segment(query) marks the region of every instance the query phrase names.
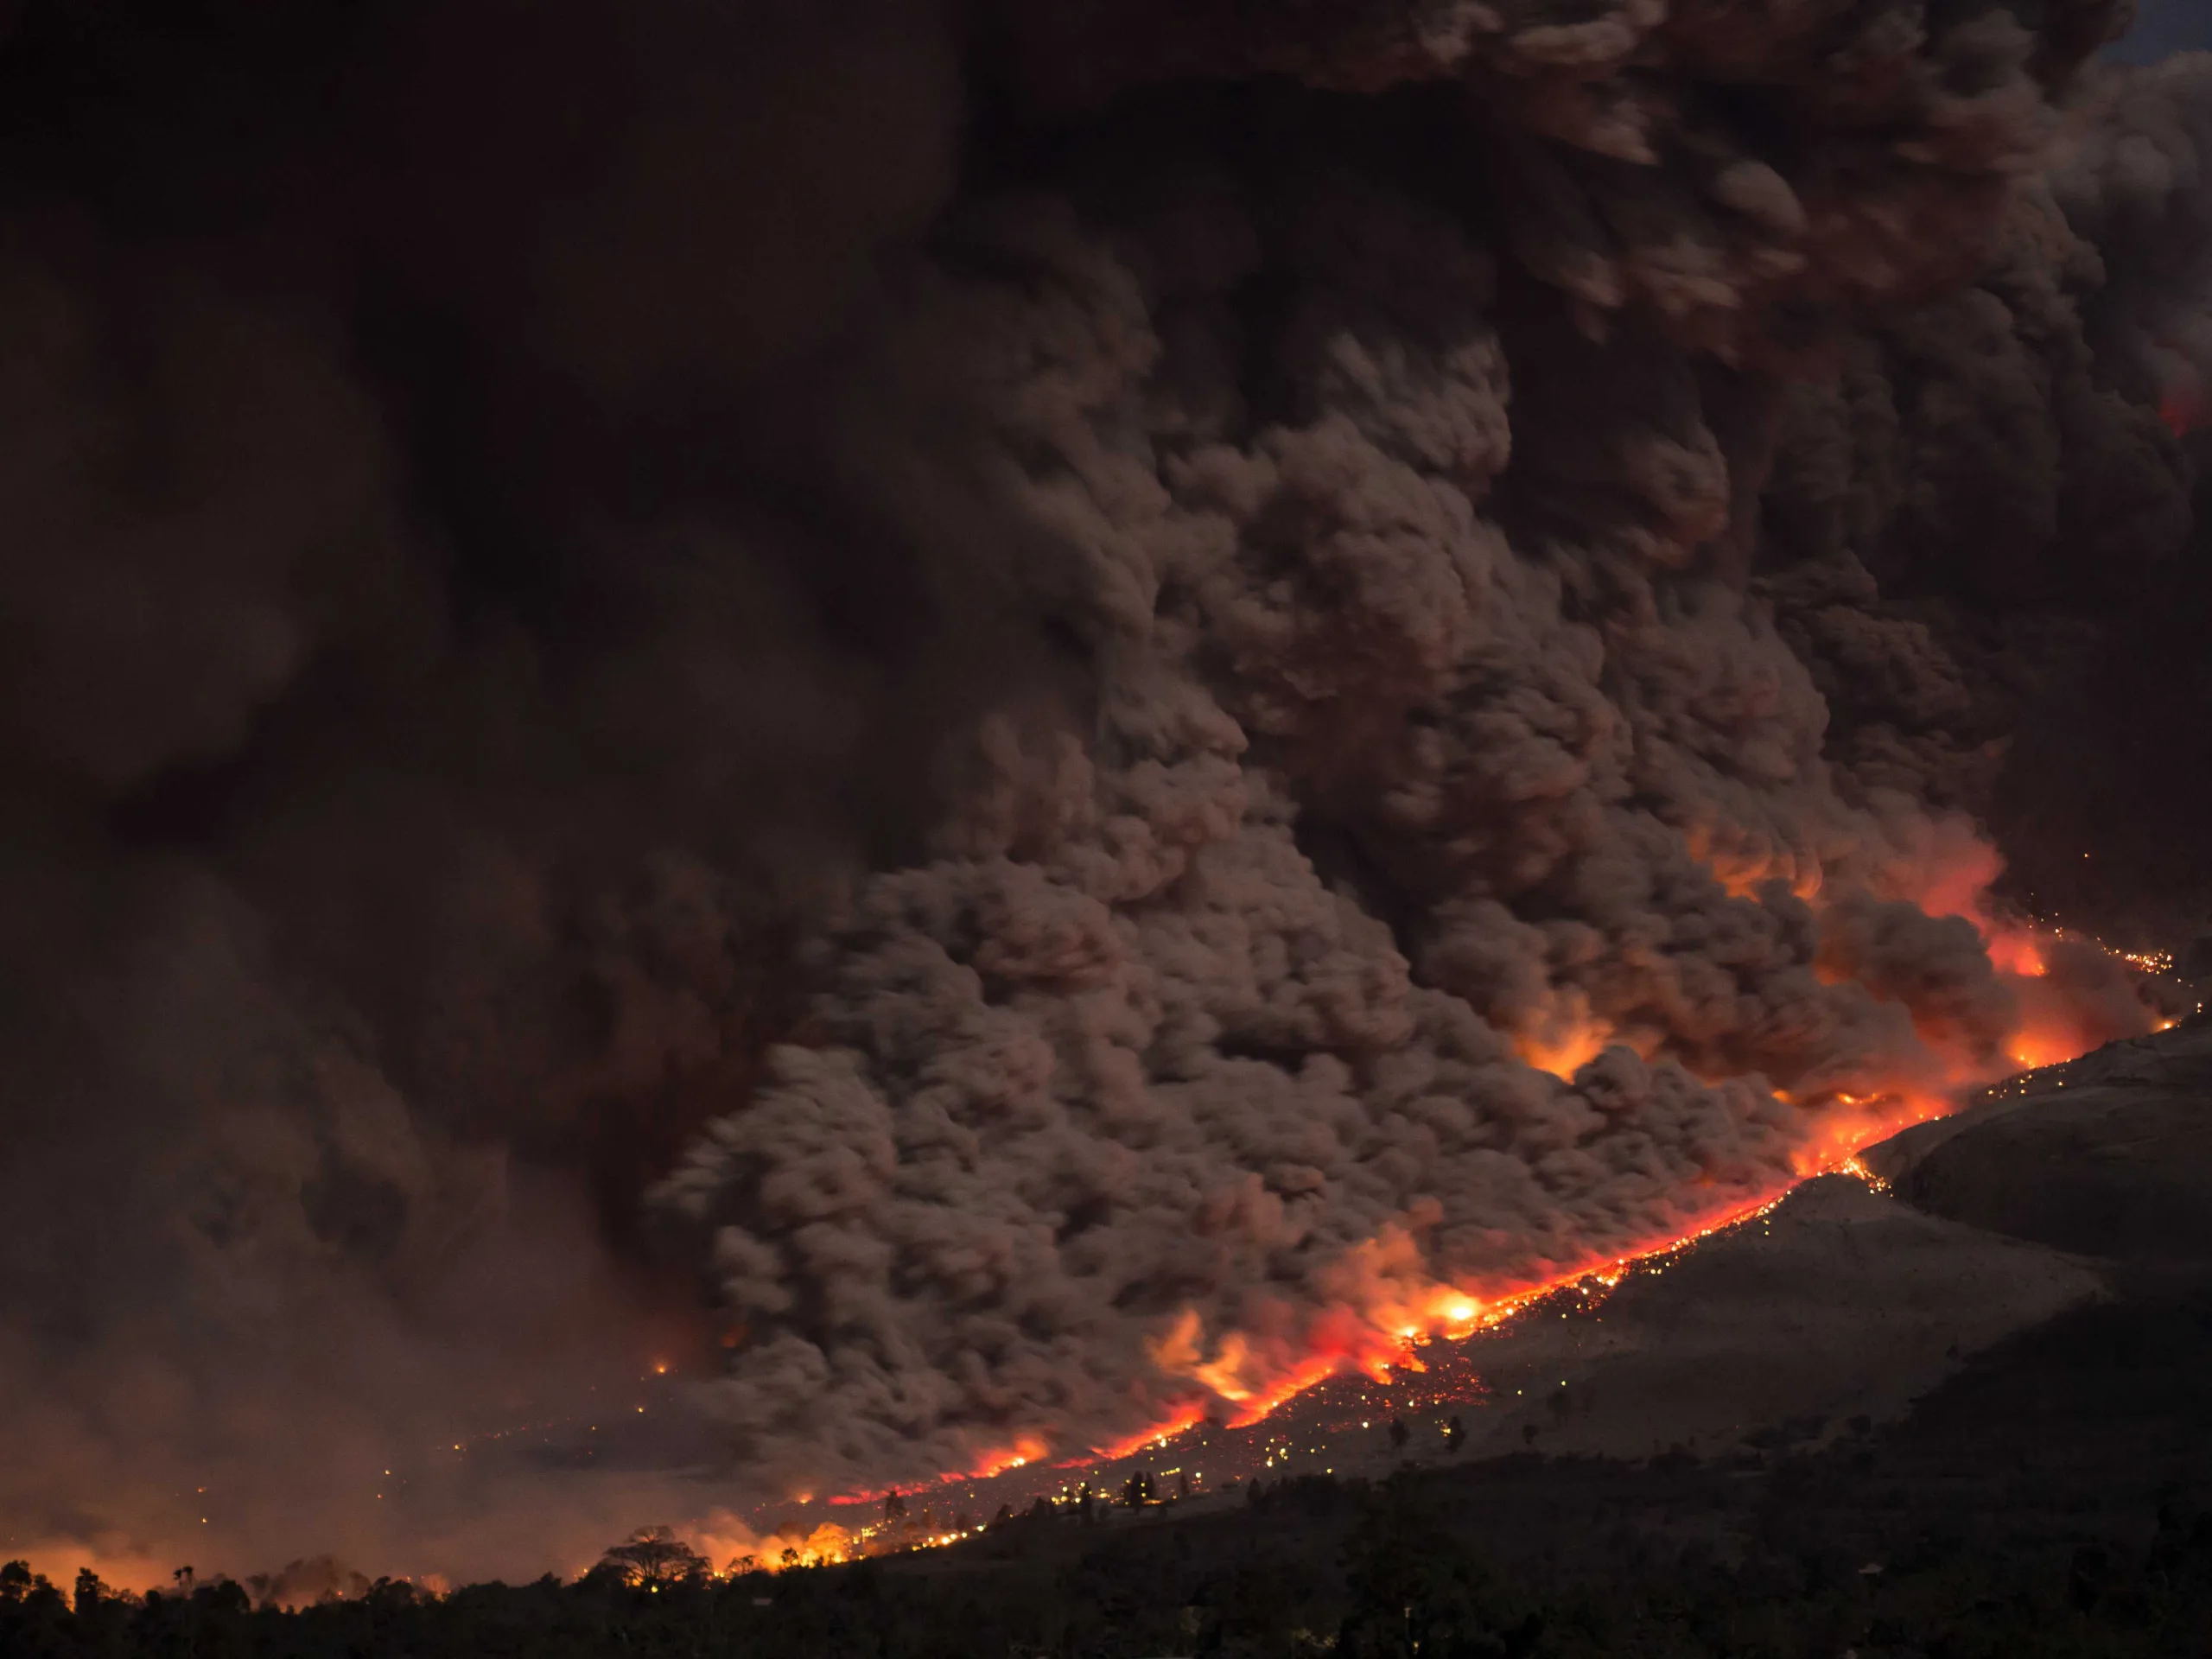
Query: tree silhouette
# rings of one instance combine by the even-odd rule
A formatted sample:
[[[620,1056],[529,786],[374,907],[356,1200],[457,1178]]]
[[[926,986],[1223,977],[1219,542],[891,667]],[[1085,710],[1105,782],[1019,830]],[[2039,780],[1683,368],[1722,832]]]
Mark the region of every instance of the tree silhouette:
[[[1124,1506],[1133,1509],[1146,1506],[1156,1501],[1156,1490],[1153,1478],[1147,1471],[1141,1469],[1134,1472],[1124,1484],[1122,1495]]]
[[[670,1526],[661,1525],[639,1529],[625,1542],[607,1549],[599,1565],[619,1572],[626,1584],[653,1590],[705,1574],[710,1564],[685,1541],[677,1538]]]
[[[1409,1438],[1409,1431],[1402,1418],[1393,1417],[1389,1427],[1389,1437],[1393,1450],[1402,1450]]]
[[[1537,1647],[1544,1630],[1541,1611],[1490,1572],[1443,1523],[1443,1518],[1411,1490],[1385,1487],[1346,1543],[1346,1586],[1349,1604],[1334,1649],[1345,1659],[1414,1659],[1414,1656],[1446,1656],[1452,1659],[1523,1659]]]
[[[1455,1453],[1460,1449],[1464,1437],[1464,1426],[1461,1417],[1456,1414],[1450,1418],[1446,1429],[1446,1442],[1447,1452]]]

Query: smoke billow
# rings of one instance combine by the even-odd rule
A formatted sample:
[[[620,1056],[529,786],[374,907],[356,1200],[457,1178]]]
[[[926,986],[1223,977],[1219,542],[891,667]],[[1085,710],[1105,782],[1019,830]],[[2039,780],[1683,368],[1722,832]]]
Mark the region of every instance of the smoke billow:
[[[747,389],[812,351],[868,287],[868,251],[925,222],[950,186],[957,124],[950,52],[934,19],[888,9],[828,25],[720,10],[367,7],[28,8],[5,44],[4,461],[4,880],[0,1391],[17,1446],[0,1484],[14,1548],[60,1538],[247,1569],[330,1546],[395,1567],[537,1570],[635,1525],[631,1504],[578,1490],[470,1516],[463,1436],[586,1414],[696,1325],[689,1286],[636,1253],[637,1196],[702,1119],[745,1096],[764,1033],[789,1020],[781,959],[822,890],[897,848],[916,811],[903,768],[989,673],[991,627],[951,615],[917,633],[933,599],[919,563],[790,484],[745,480]]]
[[[1035,1436],[1071,1450],[1256,1395],[1443,1285],[1487,1295],[1702,1225],[1961,1078],[1999,1071],[2039,991],[1990,962],[1974,821],[2010,825],[2046,760],[2117,707],[2074,690],[2197,576],[2183,407],[2208,367],[2204,68],[2079,71],[2118,8],[1625,5],[982,6],[359,4],[321,14],[208,3],[24,8],[0,48],[7,577],[0,741],[20,785],[3,815],[0,1398],[44,1455],[10,1465],[0,1497],[27,1533],[148,1548],[207,1535],[268,1563],[333,1546],[407,1566],[429,1537],[467,1570],[575,1541],[425,1473],[404,1522],[379,1518],[377,1474],[474,1425],[549,1411],[690,1340],[721,1356],[702,1397],[748,1491],[912,1477]],[[2143,1016],[2095,962],[2052,967],[2088,1038]],[[620,1490],[575,1485],[567,1514],[621,1532]]]

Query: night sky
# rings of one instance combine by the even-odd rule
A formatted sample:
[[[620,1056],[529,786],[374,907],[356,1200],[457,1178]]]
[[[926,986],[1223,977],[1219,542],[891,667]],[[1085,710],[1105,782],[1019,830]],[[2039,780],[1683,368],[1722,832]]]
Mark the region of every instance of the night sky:
[[[2150,62],[2179,51],[2212,49],[2212,6],[2204,0],[2139,0],[2138,21],[2127,36],[2111,49],[2110,55],[2120,61],[2135,63]]]

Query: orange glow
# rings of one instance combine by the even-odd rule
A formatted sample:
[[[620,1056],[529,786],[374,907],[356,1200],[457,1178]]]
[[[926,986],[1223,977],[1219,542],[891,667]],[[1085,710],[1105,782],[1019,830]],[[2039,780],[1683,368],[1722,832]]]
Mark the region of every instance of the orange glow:
[[[1999,977],[2014,991],[2022,1018],[2002,1054],[1974,1051],[1955,1032],[1923,1031],[1929,1055],[1925,1076],[1867,1079],[1804,1102],[1808,1135],[1792,1159],[1794,1179],[1691,1223],[1682,1234],[1649,1239],[1612,1258],[1568,1262],[1517,1283],[1452,1285],[1431,1280],[1412,1229],[1392,1227],[1346,1254],[1329,1284],[1332,1301],[1296,1339],[1266,1343],[1248,1332],[1207,1332],[1197,1310],[1185,1308],[1152,1348],[1156,1366],[1234,1408],[1233,1426],[1253,1424],[1320,1380],[1354,1370],[1378,1378],[1419,1365],[1413,1345],[1431,1338],[1460,1338],[1497,1324],[1567,1286],[1616,1281],[1631,1262],[1666,1254],[1773,1207],[1796,1180],[1840,1170],[1878,1185],[1858,1156],[1862,1148],[1956,1108],[1961,1091],[1994,1081],[2012,1066],[2034,1067],[2071,1058],[2105,1040],[2152,1027],[2148,1009],[2132,1030],[2102,1031],[2052,977],[2048,956],[2061,931],[1999,915],[1989,892],[2003,865],[1993,848],[1964,830],[1947,826],[1931,836],[1905,868],[1886,871],[1883,888],[1936,916],[1961,916],[1979,931]],[[1622,1035],[1570,988],[1516,1035],[1515,1047],[1527,1063],[1567,1079]],[[1686,839],[1730,892],[1748,894],[1764,880],[1781,879],[1815,908],[1827,882],[1815,856],[1724,844],[1709,832]],[[1196,1420],[1197,1408],[1185,1404],[1168,1420],[1105,1453],[1124,1456]]]
[[[2160,417],[2176,437],[2183,437],[2207,423],[2207,401],[2201,381],[2193,372],[2186,372],[2171,382],[2162,391],[2159,407]]]
[[[67,1594],[79,1567],[89,1567],[102,1582],[116,1592],[143,1595],[147,1590],[171,1591],[175,1586],[175,1564],[169,1559],[176,1551],[154,1552],[116,1540],[104,1545],[64,1537],[13,1540],[5,1547],[8,1558],[24,1560],[34,1573],[48,1577]],[[213,1573],[200,1580],[212,1582]]]
[[[1783,881],[1797,898],[1808,901],[1819,897],[1827,877],[1817,854],[1761,844],[1739,831],[1700,824],[1684,832],[1684,842],[1692,858],[1707,868],[1732,898],[1750,899],[1760,887],[1770,880]]]
[[[2008,1046],[2008,1057],[2023,1070],[2035,1070],[2058,1064],[2074,1058],[2080,1052],[2076,1046],[2054,1033],[2024,1030],[2014,1036]]]
[[[1578,1071],[1607,1047],[1611,1033],[1601,1024],[1593,1022],[1571,1027],[1562,1035],[1549,1039],[1523,1039],[1516,1046],[1525,1063],[1567,1082],[1572,1080]]]
[[[725,1510],[676,1530],[709,1560],[716,1576],[749,1570],[779,1572],[790,1567],[832,1564],[855,1560],[865,1554],[873,1529],[851,1529],[834,1522],[758,1534]]]
[[[1576,1287],[1611,1287],[1635,1262],[1671,1254],[1711,1235],[1772,1210],[1787,1190],[1721,1209],[1683,1233],[1611,1257],[1595,1258],[1565,1266],[1499,1294],[1438,1283],[1406,1270],[1418,1258],[1408,1236],[1394,1229],[1351,1253],[1355,1270],[1366,1272],[1375,1300],[1364,1306],[1329,1308],[1316,1321],[1301,1351],[1286,1353],[1270,1368],[1249,1336],[1224,1332],[1211,1360],[1188,1357],[1180,1373],[1205,1385],[1232,1354],[1240,1399],[1229,1427],[1248,1427],[1308,1389],[1338,1374],[1358,1370],[1380,1382],[1391,1372],[1422,1370],[1414,1344],[1435,1338],[1459,1339],[1504,1322],[1542,1299]],[[1164,1365],[1204,1352],[1203,1328],[1194,1310],[1185,1309],[1154,1355]],[[1128,1456],[1200,1421],[1202,1411],[1187,1404],[1163,1423],[1099,1454],[1109,1459]],[[1911,1117],[1913,1109],[1901,1103],[1886,1103],[1893,1109],[1862,1117],[1853,1149]],[[1823,1165],[1822,1169],[1840,1166],[1847,1153]]]
[[[1930,916],[1962,918],[1979,933],[1997,976],[2012,995],[2019,1020],[1994,1052],[1986,1030],[1970,1035],[1929,1019],[1917,1070],[1910,1076],[1866,1076],[1784,1100],[1798,1109],[1804,1132],[1786,1175],[1730,1203],[1690,1190],[1673,1228],[1615,1252],[1552,1262],[1507,1280],[1454,1283],[1432,1278],[1422,1235],[1440,1214],[1432,1199],[1343,1255],[1323,1278],[1324,1305],[1287,1331],[1279,1319],[1257,1319],[1255,1328],[1211,1331],[1198,1308],[1185,1306],[1147,1345],[1156,1374],[1169,1383],[1152,1425],[1118,1442],[1068,1458],[1058,1468],[1132,1458],[1208,1421],[1247,1427],[1329,1377],[1359,1372],[1378,1381],[1423,1367],[1416,1350],[1426,1340],[1466,1338],[1564,1291],[1600,1292],[1618,1283],[1635,1263],[1664,1257],[1774,1208],[1799,1181],[1827,1173],[1847,1173],[1882,1190],[1859,1153],[1907,1127],[1955,1110],[1967,1090],[1994,1082],[2014,1067],[2033,1069],[2073,1058],[2111,1039],[2152,1030],[2158,1017],[2146,1007],[2131,1022],[2122,997],[2084,995],[2076,967],[2105,948],[2051,926],[2001,914],[1989,891],[2003,867],[1995,851],[1961,824],[1944,824],[1872,875],[1857,874],[1883,897],[1908,899]],[[1611,1045],[1625,1043],[1649,1056],[1660,1051],[1653,1031],[1617,1027],[1576,987],[1566,986],[1512,1035],[1514,1047],[1526,1063],[1567,1081]],[[1824,871],[1818,854],[1760,847],[1709,830],[1686,834],[1688,845],[1731,893],[1750,898],[1764,882],[1778,880],[1817,912],[1842,883],[1844,865]],[[978,1478],[1046,1458],[1046,1443],[1030,1437],[976,1465]],[[2157,952],[2132,957],[2105,950],[2113,965],[2153,973],[2171,964]],[[1823,964],[1821,978],[1833,984],[1850,976],[1849,964]],[[830,1502],[873,1502],[878,1492]]]
[[[1580,1070],[1618,1039],[1611,1027],[1592,1013],[1581,992],[1571,989],[1560,993],[1550,1007],[1530,1022],[1514,1039],[1515,1049],[1525,1064],[1570,1083]]]
[[[1046,1441],[1033,1433],[1020,1436],[1011,1446],[986,1451],[969,1466],[941,1472],[931,1484],[944,1485],[967,1480],[987,1479],[1035,1462],[1046,1456],[1049,1449]],[[833,1506],[851,1506],[880,1503],[898,1488],[856,1490],[831,1495],[825,1500]],[[793,1501],[802,1503],[812,1502],[812,1494],[794,1494]]]
[[[1266,1388],[1264,1391],[1251,1397],[1229,1423],[1231,1427],[1245,1427],[1264,1420],[1285,1403],[1345,1369],[1348,1357],[1325,1353],[1313,1356]]]
[[[1048,1448],[1043,1440],[1034,1436],[1023,1436],[1010,1448],[986,1453],[968,1473],[966,1478],[976,1479],[986,1478],[1033,1463],[1045,1456]]]
[[[1973,921],[1986,936],[1990,908],[1989,889],[2003,872],[2003,860],[1993,847],[1970,831],[1952,824],[1933,828],[1907,858],[1885,870],[1880,885],[1886,896],[1907,899],[1931,917],[1958,916]]]
[[[2016,1067],[2031,1071],[2069,1060],[2116,1038],[2144,1034],[2155,1027],[2156,1017],[2149,1006],[2138,1006],[2132,1020],[2069,991],[2052,976],[2053,953],[2063,946],[2094,962],[2097,955],[2135,972],[2158,973],[2171,967],[2171,956],[2155,952],[2131,956],[2056,926],[2002,914],[1988,890],[2002,870],[2001,858],[1983,842],[1955,838],[1927,849],[1910,869],[1891,873],[1891,887],[1931,915],[1961,917],[1976,928],[1999,977],[2012,993],[2019,1011],[2019,1023],[2003,1042],[2003,1059]],[[1955,1089],[1993,1082],[1992,1068],[1982,1057],[1947,1053],[1948,1084]]]
[[[842,1526],[825,1521],[801,1537],[768,1540],[774,1548],[760,1555],[760,1564],[772,1573],[791,1566],[811,1566],[836,1563],[853,1559],[860,1553],[856,1535]],[[785,1559],[785,1550],[791,1551],[791,1559]]]
[[[1888,1182],[1872,1171],[1858,1156],[1853,1155],[1844,1160],[1837,1166],[1837,1173],[1849,1175],[1858,1179],[1877,1192],[1887,1192],[1890,1189]]]
[[[1094,1459],[1109,1461],[1130,1457],[1153,1445],[1194,1427],[1205,1420],[1206,1412],[1202,1402],[1188,1401],[1178,1406],[1155,1424],[1122,1440],[1091,1448],[1090,1457],[1071,1459],[1059,1466],[1074,1467]]]
[[[2032,929],[1990,923],[1983,927],[1985,943],[1993,963],[2003,971],[2018,977],[2046,977],[2049,969],[2043,943]]]

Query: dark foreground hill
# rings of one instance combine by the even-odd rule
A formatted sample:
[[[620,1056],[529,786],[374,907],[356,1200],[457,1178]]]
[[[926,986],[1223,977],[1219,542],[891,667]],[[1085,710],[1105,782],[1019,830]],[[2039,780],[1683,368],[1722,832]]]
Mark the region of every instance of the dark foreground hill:
[[[1979,1357],[1888,1429],[1855,1429],[1816,1449],[1769,1448],[1708,1463],[1679,1452],[1643,1461],[1521,1456],[1402,1475],[1379,1484],[1305,1477],[1255,1489],[1240,1510],[1179,1513],[1177,1504],[1017,1518],[961,1547],[917,1556],[649,1590],[599,1573],[579,1583],[474,1586],[431,1601],[399,1585],[295,1613],[250,1609],[245,1592],[228,1585],[132,1603],[16,1584],[0,1605],[0,1655],[16,1656],[1144,1656],[1147,1655],[1779,1656],[1985,1659],[2039,1655],[2212,1656],[2212,1284],[2170,1278],[2061,1317]]]
[[[2212,1019],[2200,1015],[2176,1029],[2105,1047],[2075,1061],[2017,1079],[1966,1112],[1908,1129],[1868,1158],[1904,1201],[1924,1211],[1992,1232],[2141,1268],[2212,1266]]]

